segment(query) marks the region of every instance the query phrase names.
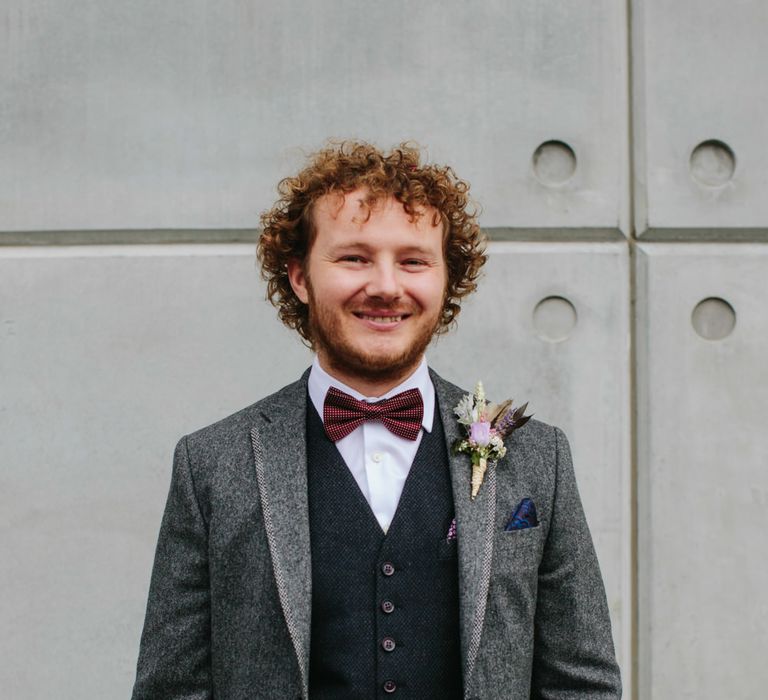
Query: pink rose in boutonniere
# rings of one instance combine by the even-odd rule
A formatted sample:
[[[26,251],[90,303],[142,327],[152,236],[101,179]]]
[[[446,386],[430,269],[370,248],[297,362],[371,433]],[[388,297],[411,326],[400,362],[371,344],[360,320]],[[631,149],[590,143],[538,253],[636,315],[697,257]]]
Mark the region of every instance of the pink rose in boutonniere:
[[[490,422],[484,421],[472,423],[470,427],[470,440],[480,447],[484,447],[489,444],[491,437],[491,426]]]
[[[454,454],[466,453],[470,455],[472,464],[471,487],[471,498],[474,499],[478,493],[490,460],[491,466],[506,454],[506,448],[503,443],[504,438],[526,423],[532,417],[524,415],[528,403],[516,409],[512,408],[512,401],[508,400],[496,405],[487,403],[482,383],[478,382],[474,394],[468,394],[464,396],[454,410],[460,424],[464,426],[467,436],[456,440],[452,447]]]

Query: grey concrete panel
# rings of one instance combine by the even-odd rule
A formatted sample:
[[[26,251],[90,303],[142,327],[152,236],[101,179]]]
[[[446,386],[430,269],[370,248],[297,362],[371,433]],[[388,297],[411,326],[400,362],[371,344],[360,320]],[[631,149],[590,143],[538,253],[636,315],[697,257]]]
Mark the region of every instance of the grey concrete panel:
[[[29,700],[46,697],[97,699],[128,696],[132,682],[155,541],[168,484],[173,445],[178,437],[240,408],[295,378],[309,362],[309,352],[276,320],[254,266],[252,245],[0,248],[0,521],[1,589],[0,686],[8,697]],[[492,396],[528,400],[537,417],[562,426],[570,437],[583,499],[606,581],[615,634],[625,672],[629,671],[630,580],[629,521],[628,300],[626,244],[567,244],[495,243],[479,293],[467,303],[458,331],[440,340],[428,353],[438,371],[470,388],[481,378]],[[568,299],[576,314],[571,317],[566,302],[538,303],[552,296]]]
[[[482,197],[483,225],[530,228],[603,228],[628,230],[626,4],[612,0],[466,3],[429,0],[420,4],[286,1],[194,0],[184,2],[7,0],[0,14],[0,230],[254,228],[259,212],[271,204],[275,183],[328,138],[366,138],[386,147],[409,138],[427,145],[434,161],[452,163]],[[576,170],[566,182],[558,149],[540,154],[535,176],[532,157],[540,144],[552,140],[566,141],[576,156]]]
[[[765,34],[768,27],[768,5],[760,0],[698,2],[694,0],[638,0],[633,3],[633,51],[636,185],[636,231],[674,237],[679,229],[688,237],[698,228],[708,232],[719,229],[724,240],[746,229],[753,236],[765,236],[768,225],[768,128],[764,117],[768,96],[768,82],[763,78],[768,56]],[[727,144],[735,159],[729,164],[727,152],[706,148],[691,159],[698,144],[715,139]]]
[[[765,360],[768,331],[768,245],[643,244],[638,255],[638,504],[639,698],[672,698],[704,700],[726,697],[754,700],[764,698],[768,681],[765,651],[768,646],[768,595],[766,588],[765,534],[768,527],[768,449],[765,436],[765,419],[768,414],[768,371]]]
[[[253,246],[228,246],[37,249],[4,249],[0,255],[0,502],[1,599],[0,686],[4,697],[32,700],[40,698],[122,699],[130,696],[155,542],[169,481],[173,445],[181,435],[231,413],[288,382],[309,362],[308,351],[275,321],[255,269]]]

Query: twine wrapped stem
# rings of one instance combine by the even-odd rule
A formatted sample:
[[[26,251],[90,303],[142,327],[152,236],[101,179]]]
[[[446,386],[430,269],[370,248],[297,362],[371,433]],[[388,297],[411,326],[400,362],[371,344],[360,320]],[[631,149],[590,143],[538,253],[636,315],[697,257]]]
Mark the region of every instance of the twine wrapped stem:
[[[471,486],[471,499],[474,499],[477,495],[482,484],[487,467],[487,459],[483,457],[480,457],[477,463],[472,463]]]

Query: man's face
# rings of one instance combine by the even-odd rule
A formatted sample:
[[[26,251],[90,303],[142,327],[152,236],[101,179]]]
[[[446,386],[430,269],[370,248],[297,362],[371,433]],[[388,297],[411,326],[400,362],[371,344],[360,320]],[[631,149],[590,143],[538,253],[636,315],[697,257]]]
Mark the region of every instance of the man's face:
[[[438,325],[446,292],[447,274],[443,250],[442,224],[433,225],[433,210],[426,210],[413,222],[399,202],[393,198],[376,203],[370,211],[362,204],[367,192],[358,189],[344,197],[328,195],[317,201],[313,214],[315,237],[306,261],[289,261],[288,270],[292,287],[301,301],[308,304],[312,336],[321,365],[340,380],[364,393],[373,389],[382,393],[407,377],[418,365]]]

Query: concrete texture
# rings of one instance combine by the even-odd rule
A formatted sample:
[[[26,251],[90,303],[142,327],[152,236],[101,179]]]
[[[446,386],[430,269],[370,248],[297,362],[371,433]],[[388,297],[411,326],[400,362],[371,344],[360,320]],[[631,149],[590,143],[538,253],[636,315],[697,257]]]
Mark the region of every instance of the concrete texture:
[[[275,318],[254,268],[252,245],[174,246],[0,248],[0,462],[3,466],[0,494],[2,640],[0,644],[0,686],[6,696],[24,700],[50,697],[84,700],[127,697],[132,683],[155,540],[169,480],[172,449],[177,437],[238,409],[293,379],[310,362],[307,351]],[[471,388],[481,378],[492,396],[527,400],[538,418],[560,425],[570,435],[581,492],[603,569],[620,658],[628,673],[630,624],[628,257],[625,244],[558,244],[504,243],[494,245],[481,291],[465,307],[458,330],[429,350],[431,362],[442,374]],[[558,311],[565,302],[546,303],[534,323],[534,311],[543,298],[567,298],[577,315],[567,338],[556,343],[539,337],[542,328],[550,334],[570,324]]]
[[[764,70],[768,62],[768,45],[764,39],[768,24],[768,4],[760,0],[739,0],[735,2],[686,0],[634,0],[633,11],[634,140],[636,191],[636,229],[639,235],[674,237],[681,235],[727,239],[738,237],[746,230],[748,235],[765,237],[768,220],[768,133],[764,116],[768,97],[768,81],[764,80]],[[697,144],[714,139],[727,144],[736,159],[733,177],[728,180],[725,160],[710,152],[694,160],[694,170],[701,171],[698,182],[691,172],[691,156]]]
[[[35,230],[253,228],[259,212],[272,202],[276,182],[328,138],[366,138],[386,147],[409,138],[428,146],[433,160],[452,163],[483,200],[483,225],[525,228],[602,228],[628,230],[626,7],[612,0],[466,3],[459,0],[361,4],[349,0],[264,2],[190,0],[186,2],[7,0],[0,13],[0,231]],[[568,181],[546,185],[534,173],[533,154],[541,144],[551,140],[566,141],[576,156],[576,169]],[[560,180],[557,156],[540,164],[542,178]]]
[[[765,534],[768,528],[768,448],[765,435],[765,419],[768,414],[768,370],[764,359],[768,332],[768,246],[757,245],[642,244],[637,261],[638,303],[638,490],[639,698],[711,699],[725,697],[753,700],[764,698],[768,680],[765,651],[768,646],[768,594],[766,586]],[[694,328],[691,315],[701,301],[715,297],[728,303],[736,313],[732,333],[719,340],[703,339]],[[727,314],[717,323],[724,306],[719,302],[712,304],[709,330],[726,331],[729,326]]]

